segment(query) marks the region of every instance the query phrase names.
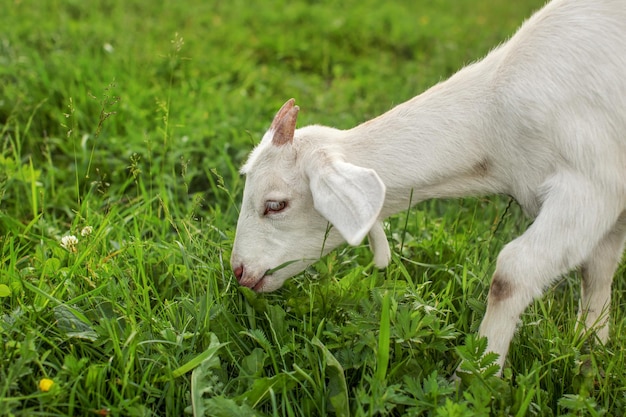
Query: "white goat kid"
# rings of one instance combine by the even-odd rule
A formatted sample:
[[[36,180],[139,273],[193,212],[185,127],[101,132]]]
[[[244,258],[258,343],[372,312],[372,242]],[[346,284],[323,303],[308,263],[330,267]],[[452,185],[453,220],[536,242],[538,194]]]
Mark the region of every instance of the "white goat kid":
[[[626,233],[626,3],[622,0],[554,0],[530,18],[508,42],[438,85],[381,116],[347,131],[314,125],[295,130],[298,108],[291,99],[283,107],[241,171],[247,176],[231,263],[238,282],[257,291],[270,291],[343,242],[357,246],[368,233],[376,265],[385,266],[391,257],[381,220],[422,200],[441,197],[456,197],[496,193],[512,195],[535,221],[523,235],[506,245],[498,257],[480,333],[488,338],[488,350],[498,353],[502,366],[519,317],[528,304],[564,273],[578,267],[583,274],[579,319],[587,328],[595,327],[602,342],[608,338],[607,317],[612,279],[622,255]]]

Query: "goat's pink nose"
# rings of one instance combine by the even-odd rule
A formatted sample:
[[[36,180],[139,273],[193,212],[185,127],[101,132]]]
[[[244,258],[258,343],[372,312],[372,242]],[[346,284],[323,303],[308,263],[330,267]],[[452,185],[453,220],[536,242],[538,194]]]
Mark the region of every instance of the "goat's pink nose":
[[[244,269],[243,265],[241,265],[239,266],[233,270],[233,272],[237,280],[240,281],[243,275]]]

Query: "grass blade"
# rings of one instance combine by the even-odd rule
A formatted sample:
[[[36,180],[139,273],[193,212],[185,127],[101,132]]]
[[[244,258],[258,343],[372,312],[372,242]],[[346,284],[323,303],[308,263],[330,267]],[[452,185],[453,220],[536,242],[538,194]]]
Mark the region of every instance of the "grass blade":
[[[194,369],[204,362],[209,361],[215,356],[220,349],[229,343],[219,343],[215,335],[211,335],[211,342],[209,348],[189,361],[173,371],[172,374],[175,378],[179,377],[190,371]]]
[[[387,290],[383,297],[381,309],[380,328],[379,333],[377,357],[377,365],[375,377],[379,382],[384,382],[387,374],[390,352],[390,294]]]

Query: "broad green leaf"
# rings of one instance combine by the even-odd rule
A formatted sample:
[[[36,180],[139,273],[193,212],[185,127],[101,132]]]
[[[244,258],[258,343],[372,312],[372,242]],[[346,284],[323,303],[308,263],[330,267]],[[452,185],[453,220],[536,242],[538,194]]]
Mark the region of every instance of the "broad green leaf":
[[[327,376],[329,379],[328,386],[330,399],[330,402],[337,416],[341,417],[350,415],[349,400],[349,394],[343,368],[335,357],[317,337],[312,338],[312,344],[320,348],[323,352],[327,367]]]
[[[61,261],[57,258],[50,258],[45,261],[43,269],[43,274],[46,275],[53,275],[58,274],[61,267]]]
[[[256,379],[253,384],[251,389],[235,398],[235,400],[244,402],[254,407],[265,399],[271,391],[280,391],[293,389],[296,383],[302,379],[302,376],[295,372],[280,373],[272,377],[260,378]]]
[[[202,414],[193,413],[194,417],[200,417],[204,416],[211,417],[253,417],[262,416],[262,415],[246,404],[239,404],[233,399],[221,397],[214,397],[204,400],[204,406]]]
[[[58,329],[70,338],[78,338],[93,341],[97,340],[98,336],[91,324],[82,311],[75,307],[70,307],[63,304],[54,307],[54,313],[57,323]]]
[[[208,349],[185,364],[173,371],[173,376],[177,377],[193,369],[191,377],[191,393],[192,409],[194,417],[206,416],[206,400],[203,394],[209,394],[212,396],[218,393],[221,389],[220,383],[214,376],[212,369],[220,367],[220,361],[217,353],[225,344],[220,342],[215,334],[211,334],[211,341]]]
[[[266,360],[270,356],[261,348],[256,347],[252,351],[252,352],[241,360],[242,371],[251,376],[259,376],[261,373]]]
[[[11,295],[11,291],[9,287],[5,284],[0,284],[0,297],[7,297]]]

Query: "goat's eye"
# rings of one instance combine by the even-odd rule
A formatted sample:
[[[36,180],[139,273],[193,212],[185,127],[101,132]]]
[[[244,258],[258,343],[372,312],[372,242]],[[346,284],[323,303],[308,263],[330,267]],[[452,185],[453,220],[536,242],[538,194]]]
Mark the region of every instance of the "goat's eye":
[[[272,213],[276,213],[280,212],[285,209],[286,205],[287,205],[286,201],[273,201],[269,200],[271,201],[266,201],[265,206],[265,210],[264,214],[266,215]]]

